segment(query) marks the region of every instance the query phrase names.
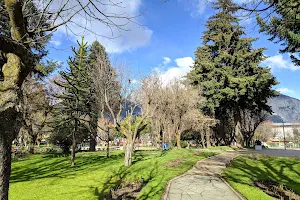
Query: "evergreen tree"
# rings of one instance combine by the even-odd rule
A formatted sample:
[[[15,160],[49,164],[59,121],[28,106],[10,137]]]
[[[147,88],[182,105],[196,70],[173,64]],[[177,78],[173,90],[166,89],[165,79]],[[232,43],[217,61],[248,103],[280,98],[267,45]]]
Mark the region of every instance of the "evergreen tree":
[[[88,128],[88,124],[89,120],[87,117],[89,110],[90,99],[86,97],[90,96],[90,78],[87,72],[89,68],[88,59],[88,47],[83,38],[82,39],[81,43],[78,42],[79,49],[72,48],[75,57],[70,57],[68,62],[69,70],[64,72],[64,71],[60,73],[62,81],[54,81],[57,85],[63,88],[63,93],[55,95],[61,102],[57,104],[56,108],[54,112],[54,125],[54,133],[59,134],[61,130],[64,135],[72,141],[72,168],[75,163],[75,157],[76,145],[81,142],[89,136]]]
[[[274,13],[269,20],[264,20],[267,18],[264,16],[257,16],[257,20],[260,26],[260,32],[264,32],[272,37],[268,40],[275,41],[276,43],[280,42],[285,48],[279,51],[282,53],[291,53],[290,57],[295,64],[295,65],[300,66],[300,0],[280,0],[276,1],[270,1],[269,4],[273,6],[271,12],[275,12]]]
[[[103,129],[102,132],[105,132],[107,136],[100,138],[107,142],[107,157],[109,157],[109,142],[110,138],[109,136],[110,130],[109,126],[108,128],[109,123],[103,123],[108,121],[112,118],[111,116],[111,112],[105,103],[109,103],[114,112],[120,109],[120,85],[117,79],[117,75],[115,69],[111,65],[109,58],[104,46],[97,41],[96,41],[91,45],[89,59],[91,70],[90,69],[92,80],[92,85],[94,92],[95,102],[93,107],[97,109],[95,110],[101,119],[99,128]],[[93,136],[96,136],[97,132],[93,132],[95,133],[91,135],[91,141],[93,141]],[[94,121],[97,128],[97,117]]]
[[[209,18],[206,25],[207,29],[204,33],[202,46],[197,48],[195,55],[196,59],[192,70],[187,76],[191,84],[201,88],[206,99],[206,103],[202,108],[204,113],[214,117],[220,121],[224,121],[233,120],[235,126],[235,132],[224,134],[230,137],[228,141],[223,137],[223,142],[228,144],[239,138],[243,139],[244,135],[238,132],[241,121],[241,110],[248,110],[254,113],[259,113],[263,111],[271,112],[271,108],[267,104],[267,99],[277,94],[271,87],[277,84],[275,79],[267,68],[260,67],[259,63],[265,59],[263,52],[264,48],[254,49],[251,43],[257,39],[241,37],[244,35],[243,27],[239,25],[239,19],[233,16],[234,10],[232,9],[233,5],[231,0],[220,0],[214,4],[214,8],[220,11],[218,13]],[[229,130],[234,130],[233,128],[226,128]]]

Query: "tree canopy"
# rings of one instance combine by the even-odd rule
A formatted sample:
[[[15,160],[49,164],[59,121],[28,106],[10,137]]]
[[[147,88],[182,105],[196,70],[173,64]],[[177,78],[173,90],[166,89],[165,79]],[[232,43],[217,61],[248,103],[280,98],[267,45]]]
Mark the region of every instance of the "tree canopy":
[[[278,83],[268,69],[258,65],[265,59],[263,52],[265,48],[253,49],[252,44],[256,39],[249,37],[243,37],[244,33],[244,28],[239,25],[239,19],[232,14],[236,11],[232,9],[232,2],[229,0],[221,0],[213,4],[214,8],[220,12],[209,18],[206,24],[207,29],[202,38],[202,46],[198,47],[195,54],[196,60],[191,72],[187,76],[191,84],[202,90],[203,95],[206,99],[206,103],[202,105],[202,110],[207,114],[215,117],[220,120],[225,117],[228,118],[232,116],[235,122],[239,121],[241,110],[249,110],[254,113],[258,113],[262,111],[271,112],[271,108],[267,105],[267,99],[277,94],[271,87]]]

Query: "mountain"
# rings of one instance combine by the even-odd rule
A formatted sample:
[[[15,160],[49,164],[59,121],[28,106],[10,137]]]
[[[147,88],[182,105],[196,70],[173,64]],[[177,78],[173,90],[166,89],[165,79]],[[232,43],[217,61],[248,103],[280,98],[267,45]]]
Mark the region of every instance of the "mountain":
[[[279,123],[283,121],[279,118],[281,117],[284,121],[285,122],[293,122],[300,121],[300,100],[297,99],[289,96],[283,95],[282,94],[276,97],[268,99],[268,105],[270,105],[271,106],[274,113],[273,114],[269,119],[274,122],[277,123]]]

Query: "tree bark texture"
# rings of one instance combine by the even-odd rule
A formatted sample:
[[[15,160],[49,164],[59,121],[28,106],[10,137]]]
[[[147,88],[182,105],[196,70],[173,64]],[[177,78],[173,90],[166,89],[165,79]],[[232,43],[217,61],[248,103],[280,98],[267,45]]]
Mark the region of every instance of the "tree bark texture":
[[[29,132],[30,138],[29,145],[29,149],[28,150],[30,154],[34,154],[35,152],[34,151],[34,147],[37,136],[35,135],[33,135],[33,131],[31,129]]]
[[[20,129],[21,125],[21,116],[19,112],[20,87],[34,64],[33,57],[30,50],[22,44],[25,39],[25,26],[22,11],[22,7],[23,1],[19,0],[4,0],[5,7],[10,19],[10,24],[12,28],[12,39],[8,38],[4,36],[0,36],[0,50],[6,53],[7,59],[7,63],[2,66],[0,66],[4,75],[4,81],[0,81],[0,200],[8,200],[9,183],[11,166],[11,147],[12,141],[16,136]]]
[[[210,134],[211,136],[210,131],[210,130],[208,127],[206,130],[206,142],[207,148],[210,148],[211,146],[210,139]]]
[[[127,167],[132,165],[132,161],[133,145],[134,145],[132,140],[128,139],[127,140],[125,146],[125,152],[124,161],[124,165],[127,166]]]
[[[96,151],[96,140],[94,135],[92,134],[91,133],[89,144],[89,148],[90,146],[89,151],[93,151],[92,152]]]
[[[106,150],[107,158],[111,157],[110,156],[110,152],[109,147],[110,149],[109,144],[110,140],[109,129],[107,132],[107,148]]]
[[[72,135],[72,145],[71,160],[71,167],[74,167],[75,165],[75,158],[76,154],[75,156],[76,151],[75,153],[76,149],[76,145],[75,134],[74,132]]]
[[[201,134],[201,138],[202,148],[205,148],[205,144],[204,131],[203,131],[199,134]]]
[[[0,113],[0,200],[8,200],[9,183],[11,167],[11,147],[13,139],[14,139],[18,132],[21,126],[21,120],[18,120],[21,115],[13,108],[10,108]]]
[[[177,149],[181,149],[181,143],[180,134],[176,134],[177,148]]]

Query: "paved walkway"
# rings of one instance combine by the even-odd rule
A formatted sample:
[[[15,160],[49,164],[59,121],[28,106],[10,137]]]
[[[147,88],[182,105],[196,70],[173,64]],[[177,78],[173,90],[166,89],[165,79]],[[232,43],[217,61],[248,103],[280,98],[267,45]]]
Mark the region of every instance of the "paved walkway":
[[[165,200],[209,200],[213,199],[218,200],[238,200],[243,199],[239,195],[232,190],[229,185],[220,178],[221,173],[225,169],[227,164],[235,157],[237,156],[237,153],[232,153],[226,152],[219,155],[213,157],[198,161],[196,165],[190,170],[185,174],[176,178],[171,181],[167,188],[166,194],[164,197]]]
[[[283,148],[271,148],[267,149],[264,149],[260,151],[250,150],[249,149],[247,153],[257,153],[265,155],[273,156],[288,157],[300,157],[300,149],[291,149],[287,148],[286,150]]]

